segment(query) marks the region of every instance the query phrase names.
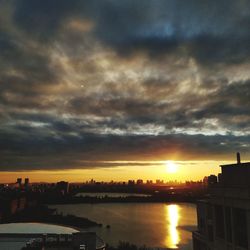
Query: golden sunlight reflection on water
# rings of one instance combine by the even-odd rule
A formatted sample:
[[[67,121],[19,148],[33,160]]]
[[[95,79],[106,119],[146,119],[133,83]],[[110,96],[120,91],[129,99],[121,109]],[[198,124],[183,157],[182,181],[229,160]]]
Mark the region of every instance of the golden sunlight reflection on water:
[[[180,241],[180,238],[179,233],[177,229],[179,221],[180,215],[180,210],[178,205],[177,205],[171,204],[173,205],[166,205],[165,208],[166,228],[167,233],[166,236],[166,246],[172,248],[177,248]]]

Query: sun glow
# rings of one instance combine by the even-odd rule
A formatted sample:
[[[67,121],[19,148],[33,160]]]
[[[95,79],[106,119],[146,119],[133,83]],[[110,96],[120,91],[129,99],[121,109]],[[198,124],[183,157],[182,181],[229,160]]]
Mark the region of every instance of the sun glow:
[[[165,166],[166,164],[166,171],[169,173],[176,173],[178,170],[178,166],[175,162],[171,161],[166,161]]]

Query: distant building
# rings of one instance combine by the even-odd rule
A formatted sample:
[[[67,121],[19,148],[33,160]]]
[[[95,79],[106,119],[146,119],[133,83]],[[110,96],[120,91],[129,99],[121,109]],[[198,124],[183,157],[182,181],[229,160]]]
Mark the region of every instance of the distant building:
[[[164,183],[164,181],[163,180],[157,179],[156,182],[157,185],[163,185]]]
[[[212,176],[208,179],[210,196],[206,199],[199,202],[197,206],[198,230],[193,233],[193,250],[245,250],[250,249],[250,170],[250,162],[242,163],[240,161],[240,155],[237,153],[237,164],[224,165],[220,166],[222,171],[217,180],[216,176]]]
[[[210,186],[216,184],[218,181],[218,179],[216,175],[211,175],[209,176],[208,177],[207,182],[208,186]]]
[[[25,178],[24,184],[25,188],[28,188],[29,186],[29,178]]]
[[[10,195],[6,195],[4,196],[0,196],[0,223],[2,219],[5,219],[10,217],[18,212],[22,211],[23,210],[27,207],[27,198],[24,196],[19,196],[13,195],[15,196]]]
[[[20,197],[18,200],[18,204],[17,211],[21,211],[25,209],[27,205],[27,201],[26,197]]]
[[[129,180],[128,183],[128,185],[134,185],[135,183],[135,181],[133,180]]]
[[[136,183],[138,184],[136,185],[142,185],[143,184],[143,180],[142,179],[138,179]]]
[[[22,184],[22,178],[17,178],[17,182],[15,183],[17,183],[20,188]]]
[[[69,183],[64,181],[59,181],[61,182],[57,182],[56,187],[57,190],[63,194],[63,195],[68,194],[69,190]]]

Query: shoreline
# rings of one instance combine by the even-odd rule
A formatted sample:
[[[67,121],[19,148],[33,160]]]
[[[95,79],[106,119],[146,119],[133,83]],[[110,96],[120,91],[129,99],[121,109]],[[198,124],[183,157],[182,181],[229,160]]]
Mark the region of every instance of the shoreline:
[[[52,209],[46,206],[41,206],[36,208],[30,209],[26,209],[16,214],[3,219],[0,224],[19,223],[39,223],[55,225],[67,227],[78,230],[79,231],[84,231],[84,229],[96,227],[100,227],[103,225],[101,224],[84,217],[80,217],[70,214],[63,215],[62,213],[58,213],[57,209]]]

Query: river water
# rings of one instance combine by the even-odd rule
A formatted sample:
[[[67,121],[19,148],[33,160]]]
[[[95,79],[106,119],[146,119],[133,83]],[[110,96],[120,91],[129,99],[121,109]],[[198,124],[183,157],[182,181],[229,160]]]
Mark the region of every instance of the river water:
[[[106,197],[113,198],[118,198],[135,197],[150,197],[151,195],[144,194],[128,193],[117,193],[103,192],[95,193],[85,192],[83,193],[79,193],[75,196],[89,197],[93,197],[102,198]]]
[[[50,206],[58,209],[59,212],[72,214],[78,216],[89,218],[89,219],[103,224],[103,227],[89,229],[97,232],[98,235],[107,243],[111,245],[117,245],[119,241],[126,241],[140,246],[145,245],[151,247],[156,247],[176,249],[187,250],[192,250],[192,231],[196,229],[197,222],[196,215],[196,206],[192,204],[188,204],[184,203],[178,204],[150,203],[104,203],[100,204],[84,204],[62,205],[56,205]],[[105,227],[110,224],[110,228]]]

